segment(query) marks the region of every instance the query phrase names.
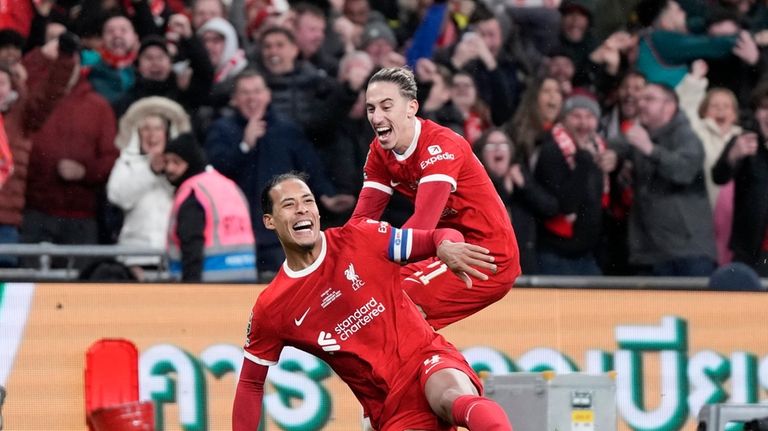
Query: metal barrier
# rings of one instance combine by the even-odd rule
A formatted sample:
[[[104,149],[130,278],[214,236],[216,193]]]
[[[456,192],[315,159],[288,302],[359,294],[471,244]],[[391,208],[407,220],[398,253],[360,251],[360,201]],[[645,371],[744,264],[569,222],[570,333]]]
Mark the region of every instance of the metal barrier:
[[[5,255],[24,257],[36,257],[40,264],[34,268],[0,268],[0,281],[72,281],[77,279],[79,272],[72,264],[76,257],[89,257],[116,258],[131,256],[146,256],[160,258],[160,264],[157,271],[147,271],[147,281],[170,281],[167,256],[164,250],[151,248],[111,245],[61,245],[49,243],[37,244],[0,244],[0,256]],[[515,283],[515,287],[582,288],[683,290],[709,290],[707,277],[654,277],[632,276],[548,276],[532,275],[519,277]],[[63,257],[68,259],[68,267],[61,269],[51,268],[51,260],[55,257]],[[761,279],[762,288],[768,291],[768,279]]]
[[[152,248],[114,245],[63,245],[48,243],[39,243],[37,244],[0,244],[0,256],[35,257],[39,263],[37,267],[15,268],[0,268],[0,280],[5,281],[71,281],[77,279],[80,271],[73,266],[75,258],[89,257],[114,258],[119,261],[121,257],[137,256],[144,257],[155,257],[159,259],[158,269],[154,271],[145,271],[148,281],[163,281],[169,279],[167,257],[164,250]],[[52,268],[52,258],[65,258],[67,262],[66,268]]]

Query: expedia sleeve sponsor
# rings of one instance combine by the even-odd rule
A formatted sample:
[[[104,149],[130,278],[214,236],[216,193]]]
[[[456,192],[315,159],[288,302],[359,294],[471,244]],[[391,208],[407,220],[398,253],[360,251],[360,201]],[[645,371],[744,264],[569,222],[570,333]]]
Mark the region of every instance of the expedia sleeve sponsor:
[[[427,159],[420,162],[420,168],[423,170],[432,165],[440,161],[447,160],[455,160],[455,155],[451,153],[440,153],[442,154],[433,155]]]

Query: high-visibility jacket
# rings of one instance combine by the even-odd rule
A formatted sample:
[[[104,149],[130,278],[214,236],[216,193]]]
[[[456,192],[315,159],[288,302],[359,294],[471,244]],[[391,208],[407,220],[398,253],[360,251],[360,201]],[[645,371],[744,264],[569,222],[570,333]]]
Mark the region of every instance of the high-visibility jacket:
[[[256,281],[256,267],[255,244],[247,200],[234,182],[209,167],[207,170],[186,180],[178,189],[174,199],[169,227],[168,248],[171,275],[179,279],[181,275],[181,245],[177,234],[178,212],[181,205],[192,192],[205,212],[204,243],[204,256],[202,272],[202,280],[207,282]]]

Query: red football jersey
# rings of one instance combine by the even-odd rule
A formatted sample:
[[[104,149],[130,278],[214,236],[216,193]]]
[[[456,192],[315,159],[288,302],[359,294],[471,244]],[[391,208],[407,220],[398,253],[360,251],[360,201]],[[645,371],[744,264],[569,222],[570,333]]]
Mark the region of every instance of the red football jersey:
[[[385,222],[369,221],[324,231],[322,250],[318,259],[309,267],[300,271],[291,271],[285,263],[268,287],[262,292],[253,308],[245,348],[245,358],[265,366],[276,365],[283,346],[292,346],[314,355],[329,364],[350,387],[375,425],[386,419],[397,408],[395,400],[389,397],[418,382],[419,366],[437,349],[456,349],[428,326],[414,305],[401,289],[400,265],[394,262],[409,258],[411,230],[393,228]]]
[[[474,154],[469,143],[454,131],[428,120],[417,119],[414,140],[404,154],[400,155],[394,152],[382,149],[376,137],[371,144],[365,167],[364,187],[372,187],[390,194],[396,190],[414,202],[418,186],[426,182],[441,181],[451,183],[452,191],[437,226],[452,228],[462,232],[467,242],[487,247],[496,258],[497,263],[502,264],[508,259],[517,259],[518,250],[516,240],[508,213],[483,166]]]

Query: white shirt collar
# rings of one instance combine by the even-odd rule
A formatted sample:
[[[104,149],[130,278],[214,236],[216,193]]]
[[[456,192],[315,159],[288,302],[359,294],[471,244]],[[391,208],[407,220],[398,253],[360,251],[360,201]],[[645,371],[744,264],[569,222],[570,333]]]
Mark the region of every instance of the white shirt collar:
[[[415,121],[414,130],[414,136],[409,146],[406,150],[402,155],[392,151],[397,161],[402,161],[407,160],[409,156],[415,152],[422,127],[421,122],[418,118],[414,117],[414,123]]]

